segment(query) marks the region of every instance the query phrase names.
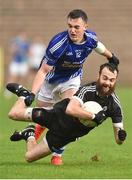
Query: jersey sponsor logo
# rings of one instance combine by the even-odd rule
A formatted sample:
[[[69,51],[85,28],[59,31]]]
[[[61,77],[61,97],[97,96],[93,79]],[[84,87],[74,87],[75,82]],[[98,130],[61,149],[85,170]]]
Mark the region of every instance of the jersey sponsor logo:
[[[78,64],[67,62],[65,61],[62,65],[62,67],[74,68],[78,68],[82,67],[82,64]]]

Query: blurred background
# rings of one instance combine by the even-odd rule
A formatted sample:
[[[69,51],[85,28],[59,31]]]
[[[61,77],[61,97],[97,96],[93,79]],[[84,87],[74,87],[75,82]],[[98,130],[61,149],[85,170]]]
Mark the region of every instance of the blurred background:
[[[89,28],[97,33],[99,40],[103,42],[109,50],[110,49],[120,60],[120,73],[118,81],[118,86],[131,86],[132,80],[132,74],[131,70],[132,66],[132,61],[131,59],[132,53],[131,49],[132,45],[132,39],[131,35],[132,29],[132,1],[128,0],[60,0],[19,0],[0,0],[0,89],[4,88],[6,82],[11,80],[11,78],[17,78],[13,73],[15,70],[13,69],[11,63],[14,50],[19,50],[15,46],[19,45],[24,47],[20,53],[25,53],[22,61],[24,62],[25,67],[24,72],[16,67],[22,78],[23,84],[30,86],[33,78],[36,72],[38,64],[35,60],[35,56],[40,59],[40,58],[44,52],[47,45],[50,40],[55,34],[64,30],[67,28],[66,21],[67,14],[72,10],[78,8],[82,9],[87,12],[89,20]],[[92,53],[89,57],[88,61],[84,65],[84,74],[82,83],[94,80],[96,77],[98,68],[100,64],[106,61],[102,56],[98,56],[96,53]],[[30,60],[34,58],[34,65]],[[37,44],[37,46],[33,47],[32,48],[33,44]],[[26,62],[27,63],[29,67],[26,66]],[[10,73],[12,72],[12,76]]]

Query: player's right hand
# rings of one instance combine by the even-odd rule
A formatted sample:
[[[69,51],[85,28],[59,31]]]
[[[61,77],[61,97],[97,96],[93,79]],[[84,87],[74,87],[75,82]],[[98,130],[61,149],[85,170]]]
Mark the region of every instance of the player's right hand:
[[[103,110],[99,112],[100,113],[95,114],[95,116],[93,120],[95,122],[96,122],[97,125],[101,124],[106,118],[105,113]]]
[[[29,93],[31,94],[27,96],[24,100],[24,101],[26,105],[26,106],[30,106],[34,100],[35,98],[35,94],[33,93]]]
[[[116,66],[120,65],[119,64],[119,60],[112,52],[112,57],[107,59],[110,61],[108,62],[114,64]]]

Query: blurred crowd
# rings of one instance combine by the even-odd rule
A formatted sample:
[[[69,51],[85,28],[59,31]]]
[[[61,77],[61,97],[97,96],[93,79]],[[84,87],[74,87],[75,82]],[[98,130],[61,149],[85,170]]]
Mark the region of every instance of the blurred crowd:
[[[24,31],[20,31],[17,35],[10,40],[9,45],[9,50],[10,58],[8,66],[6,82],[7,83],[11,82],[23,84],[30,87],[32,83],[34,77],[40,65],[42,59],[44,55],[46,47],[41,38],[39,35],[36,36],[31,39],[28,37],[26,32]],[[11,93],[7,90],[5,88],[4,95],[4,96],[8,98],[11,97]]]

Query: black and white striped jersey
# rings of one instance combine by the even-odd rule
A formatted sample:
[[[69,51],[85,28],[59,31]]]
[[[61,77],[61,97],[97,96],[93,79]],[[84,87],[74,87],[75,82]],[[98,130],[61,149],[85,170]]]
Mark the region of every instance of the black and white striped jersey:
[[[44,115],[45,118],[44,123],[48,120],[47,124],[52,123],[50,125],[50,130],[55,134],[60,137],[66,137],[64,138],[68,141],[66,142],[71,142],[72,140],[85,135],[89,133],[91,130],[95,128],[96,127],[89,127],[84,125],[80,122],[78,118],[71,116],[65,113],[66,108],[71,99],[67,98],[55,104],[53,109],[49,117],[49,112],[48,114],[47,112],[48,116]],[[78,99],[82,104],[88,101],[95,101],[99,103],[105,111],[106,117],[107,120],[107,117],[111,117],[113,124],[115,127],[119,127],[123,126],[122,119],[122,112],[119,100],[117,96],[113,92],[110,96],[104,97],[100,97],[96,89],[96,83],[90,83],[92,84],[88,84],[81,87],[74,96],[74,97]],[[44,127],[46,124],[43,124]]]
[[[92,82],[92,83],[84,85],[85,86],[80,87],[80,88],[74,96],[79,100],[82,104],[88,101],[95,101],[99,103],[102,106],[103,110],[107,113],[105,113],[107,117],[111,117],[112,121],[114,124],[122,122],[122,110],[121,105],[119,99],[115,93],[115,92],[108,96],[104,97],[100,97],[98,94],[96,87],[96,83],[94,82]]]

